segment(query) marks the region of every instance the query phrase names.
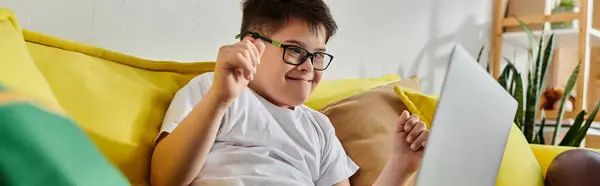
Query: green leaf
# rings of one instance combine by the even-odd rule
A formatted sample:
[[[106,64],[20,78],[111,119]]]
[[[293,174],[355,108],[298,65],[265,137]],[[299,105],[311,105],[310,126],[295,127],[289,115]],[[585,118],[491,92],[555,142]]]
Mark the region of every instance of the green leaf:
[[[542,29],[542,34],[540,38],[540,42],[538,44],[537,56],[535,56],[533,67],[529,73],[529,82],[527,90],[526,101],[525,118],[523,124],[523,133],[530,143],[534,136],[534,134],[536,113],[537,111],[540,98],[538,87],[541,87],[540,83],[542,78],[541,73],[544,61],[543,63],[542,59],[544,58],[542,54],[543,45],[544,37],[544,33]],[[553,46],[548,46],[545,50],[544,54],[549,52],[553,50]],[[549,40],[549,44],[553,43],[553,39]]]
[[[534,78],[533,77],[534,75],[531,70],[529,71],[528,72],[528,79],[527,90],[526,90],[528,95],[529,91],[531,91],[533,86],[531,85],[534,85],[534,80],[533,80]]]
[[[513,72],[510,74],[512,75],[511,80],[508,86],[509,88],[508,92],[514,97],[516,85],[515,80],[515,76],[517,76],[519,75]]]
[[[540,77],[541,72],[542,60],[545,57],[541,56],[546,52],[542,53],[544,50],[543,46],[544,36],[543,33],[538,44],[537,54],[534,59],[532,66],[533,64],[533,66],[531,70],[534,75],[532,78],[533,78],[533,82],[535,86],[534,87],[536,91],[534,92],[537,92],[537,87],[539,87]]]
[[[571,146],[578,147],[582,144],[581,143],[587,134],[587,132],[594,120],[598,111],[600,108],[600,102],[599,102],[587,120],[584,126],[581,128],[573,141]]]
[[[511,69],[506,77],[505,81],[507,82],[506,87],[506,91],[510,93],[509,94],[513,95],[512,94],[512,91],[510,89],[512,86],[513,82],[511,77],[515,75],[514,74]]]
[[[516,70],[516,67],[512,64],[514,64],[511,60],[505,57],[504,56],[504,60],[507,62],[507,66],[505,68],[509,70],[509,71],[505,77],[506,84],[506,88],[505,89],[512,95],[514,95],[514,90],[515,86],[514,79],[516,75],[520,75],[519,74]]]
[[[545,83],[547,75],[547,72],[548,68],[553,60],[554,48],[554,43],[555,39],[554,38],[555,34],[552,34],[549,39],[544,51],[543,58],[541,62],[541,64],[538,64],[537,68],[539,78],[534,78],[537,79],[537,83],[536,96],[535,103],[535,109],[537,112],[538,108],[540,99]],[[538,55],[538,61],[540,57]]]
[[[542,75],[541,73],[543,65],[546,61],[546,57],[543,55],[546,54],[548,49],[553,50],[553,49],[549,47],[543,48],[543,43],[542,45],[543,40],[540,40],[540,43],[538,55],[534,65],[534,74],[535,74],[533,78],[534,78],[534,91],[537,95],[538,91],[539,93],[539,89],[542,85],[541,84]],[[543,39],[543,38],[544,37],[540,38]],[[551,41],[552,40],[548,41],[551,42]],[[543,54],[542,52],[543,50]]]
[[[537,137],[539,143],[537,144],[545,144],[544,133],[544,129],[546,120],[544,112],[542,110],[542,120],[540,125],[540,129],[538,130]]]
[[[538,144],[544,144],[545,142],[544,135],[543,137],[543,132],[545,124],[546,119],[545,114],[542,110],[541,114],[542,122],[541,120],[540,128],[536,134],[533,143]]]
[[[533,141],[529,143],[536,144],[540,144],[540,140],[538,136],[537,137],[537,133]]]
[[[517,17],[515,17],[517,21],[518,21],[520,25],[526,33],[528,36],[530,42],[531,52],[534,54],[538,53],[537,52],[534,47],[539,45],[538,44],[536,41],[536,38],[532,31],[530,29],[526,24]]]
[[[546,78],[547,74],[547,71],[550,65],[553,60],[554,48],[554,43],[555,39],[554,38],[555,34],[552,34],[549,39],[548,43],[547,43],[543,57],[543,60],[541,65],[541,69],[540,75],[541,75],[539,84],[538,89],[538,95],[541,95]]]
[[[522,126],[522,120],[521,120],[516,117],[515,117],[514,121],[517,126],[520,130],[523,130],[521,126]]]
[[[523,85],[521,75],[517,72],[516,68],[513,68],[513,72],[516,74],[514,80],[515,83],[514,83],[516,87],[515,92],[513,95],[514,99],[518,102],[518,108],[515,117],[515,123],[517,123],[517,126],[521,126],[523,118],[523,112],[524,114],[523,107]]]
[[[531,142],[533,134],[532,131],[533,127],[534,129],[535,113],[536,111],[534,103],[535,103],[535,93],[531,90],[533,89],[532,87],[534,86],[528,86],[528,89],[526,97],[526,102],[525,115],[523,125],[523,132],[528,142]]]
[[[572,8],[576,6],[575,2],[572,0],[561,0],[559,4],[559,7],[563,7]]]
[[[527,88],[527,91],[525,97],[526,97],[525,108],[525,115],[524,120],[522,124],[522,130],[526,139],[531,143],[533,138],[533,133],[535,122],[537,106],[536,103],[536,99],[538,99],[535,88],[537,86],[530,82],[530,83]],[[532,81],[532,78],[528,79]],[[530,74],[531,76],[531,71]]]
[[[506,90],[508,90],[507,87],[507,80],[510,72],[511,72],[510,68],[506,67],[505,67],[503,71],[499,77],[498,80],[500,85]]]
[[[477,62],[480,62],[481,57],[485,46],[481,46],[481,47],[477,56]]]
[[[530,42],[531,51],[533,55],[531,58],[531,66],[528,73],[528,83],[527,92],[525,96],[525,115],[524,119],[522,123],[522,130],[527,141],[531,143],[533,139],[534,135],[536,113],[539,99],[538,90],[540,79],[541,67],[542,69],[543,65],[541,65],[542,56],[542,52],[544,37],[544,29],[543,29],[538,43],[535,37],[531,31],[522,21],[517,18],[517,20],[528,35]]]
[[[575,85],[577,81],[578,76],[581,63],[579,63],[572,72],[565,87],[562,98],[561,97],[556,123],[557,126],[560,126],[561,123],[563,118],[564,112],[564,106],[568,97],[569,97],[571,92]],[[554,129],[553,135],[552,144],[555,145],[559,142],[558,141],[557,139],[561,129],[562,128],[558,127]]]
[[[582,125],[585,119],[585,115],[587,114],[585,110],[582,110],[577,116],[573,124],[563,138],[560,143],[559,146],[567,146],[571,144],[573,144],[573,140],[574,140]]]
[[[515,124],[519,127],[521,127],[522,122],[523,118],[523,84],[521,75],[513,64],[511,60],[507,58],[503,58],[508,62],[506,68],[511,70],[513,75],[512,79],[512,83],[511,90],[509,90],[509,91],[513,97],[518,103],[518,107],[517,112],[514,119]]]

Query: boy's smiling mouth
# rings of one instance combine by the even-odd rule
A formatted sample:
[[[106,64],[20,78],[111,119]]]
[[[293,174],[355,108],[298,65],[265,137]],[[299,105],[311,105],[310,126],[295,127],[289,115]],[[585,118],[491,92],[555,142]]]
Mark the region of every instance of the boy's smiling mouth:
[[[286,80],[299,81],[312,82],[313,80],[313,78],[305,77],[296,77],[286,76]]]

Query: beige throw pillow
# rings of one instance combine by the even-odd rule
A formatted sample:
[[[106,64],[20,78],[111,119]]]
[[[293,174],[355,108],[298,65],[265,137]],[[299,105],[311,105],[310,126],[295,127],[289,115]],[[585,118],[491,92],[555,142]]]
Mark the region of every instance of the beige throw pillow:
[[[356,186],[363,186],[371,185],[376,180],[383,168],[391,152],[391,138],[395,122],[400,115],[406,108],[392,88],[396,85],[420,91],[419,81],[417,77],[413,77],[387,85],[380,86],[356,95],[335,102],[321,109],[321,112],[328,116],[336,130],[336,134],[350,158],[357,163],[360,168],[357,173],[350,178],[351,185]]]

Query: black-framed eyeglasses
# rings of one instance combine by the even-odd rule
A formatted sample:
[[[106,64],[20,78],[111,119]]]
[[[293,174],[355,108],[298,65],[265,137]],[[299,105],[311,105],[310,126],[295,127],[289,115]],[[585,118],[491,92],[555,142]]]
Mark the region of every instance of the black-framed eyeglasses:
[[[317,52],[311,53],[307,50],[301,47],[292,45],[281,44],[280,42],[274,41],[257,33],[253,32],[243,32],[234,38],[238,39],[247,35],[249,35],[256,39],[260,39],[267,42],[284,49],[282,57],[283,61],[288,64],[296,66],[302,65],[306,60],[308,58],[310,58],[314,69],[318,71],[322,71],[326,69],[330,65],[332,60],[333,60],[333,56],[330,54],[322,52]]]

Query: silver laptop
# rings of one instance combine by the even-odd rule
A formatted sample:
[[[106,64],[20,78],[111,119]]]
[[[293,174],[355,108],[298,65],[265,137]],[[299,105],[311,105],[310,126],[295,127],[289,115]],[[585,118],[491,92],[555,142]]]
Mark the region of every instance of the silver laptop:
[[[496,80],[478,64],[474,58],[460,46],[456,46],[452,52],[446,77],[432,124],[430,137],[425,151],[421,169],[418,174],[416,186],[494,186],[498,173],[511,127],[517,107],[517,101],[502,88]]]

